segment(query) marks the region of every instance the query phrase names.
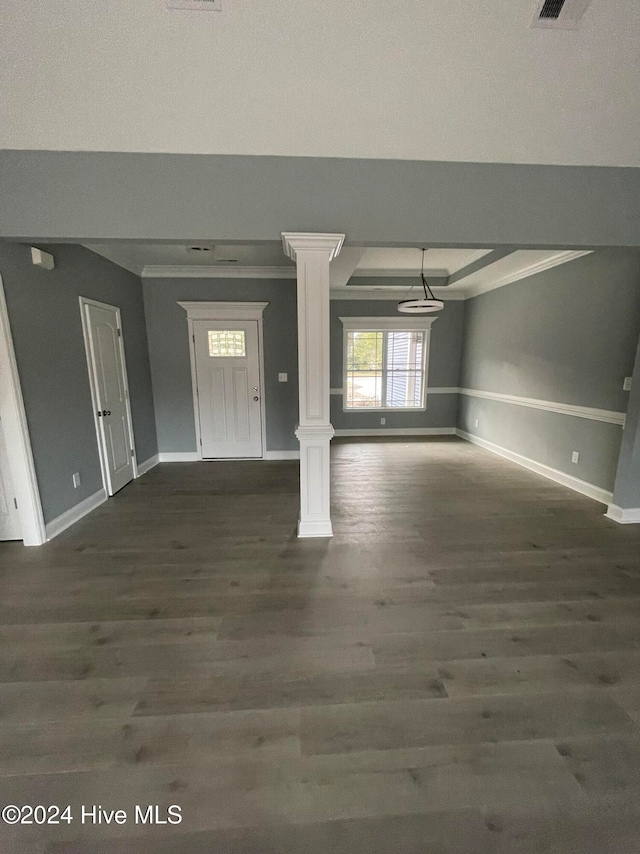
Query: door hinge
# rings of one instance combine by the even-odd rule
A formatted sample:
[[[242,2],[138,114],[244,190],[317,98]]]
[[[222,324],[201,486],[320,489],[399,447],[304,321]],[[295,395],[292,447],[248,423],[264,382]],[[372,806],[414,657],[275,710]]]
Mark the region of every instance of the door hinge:
[[[18,508],[17,498],[16,500],[15,496],[13,500],[14,502],[15,509],[19,509]]]
[[[134,457],[134,449],[131,449],[131,457]]]
[[[192,335],[192,340],[195,345],[195,334]]]
[[[119,339],[121,336],[121,329],[119,328],[117,329],[118,335]]]

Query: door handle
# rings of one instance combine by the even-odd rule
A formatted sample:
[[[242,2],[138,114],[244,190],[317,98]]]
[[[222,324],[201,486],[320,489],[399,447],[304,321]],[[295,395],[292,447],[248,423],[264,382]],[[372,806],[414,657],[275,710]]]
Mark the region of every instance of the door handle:
[[[259,397],[258,396],[254,396],[254,401],[258,401],[259,399]]]
[[[109,416],[111,415],[111,411],[109,410],[102,410],[102,412],[98,412],[98,416]]]

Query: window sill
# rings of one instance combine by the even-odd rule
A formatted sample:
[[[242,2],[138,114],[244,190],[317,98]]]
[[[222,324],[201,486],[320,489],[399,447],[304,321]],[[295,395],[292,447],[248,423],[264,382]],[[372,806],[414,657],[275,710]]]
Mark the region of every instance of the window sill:
[[[427,410],[427,406],[421,407],[343,407],[343,412],[348,413],[384,412],[424,412]]]

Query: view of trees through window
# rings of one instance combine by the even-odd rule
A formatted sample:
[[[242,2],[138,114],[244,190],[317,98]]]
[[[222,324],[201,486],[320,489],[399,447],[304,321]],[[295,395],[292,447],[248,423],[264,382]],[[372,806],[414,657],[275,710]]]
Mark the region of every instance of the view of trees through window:
[[[424,404],[424,332],[418,331],[347,331],[346,399],[346,408],[421,408]]]

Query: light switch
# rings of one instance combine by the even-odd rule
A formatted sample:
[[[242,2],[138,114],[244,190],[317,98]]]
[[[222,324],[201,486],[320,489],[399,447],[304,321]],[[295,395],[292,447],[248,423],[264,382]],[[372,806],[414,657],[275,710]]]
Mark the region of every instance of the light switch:
[[[630,391],[632,386],[632,377],[625,377],[623,386],[623,390],[626,391]]]
[[[287,382],[288,380],[288,374],[286,373],[279,373],[278,376],[278,381],[281,382]]]

